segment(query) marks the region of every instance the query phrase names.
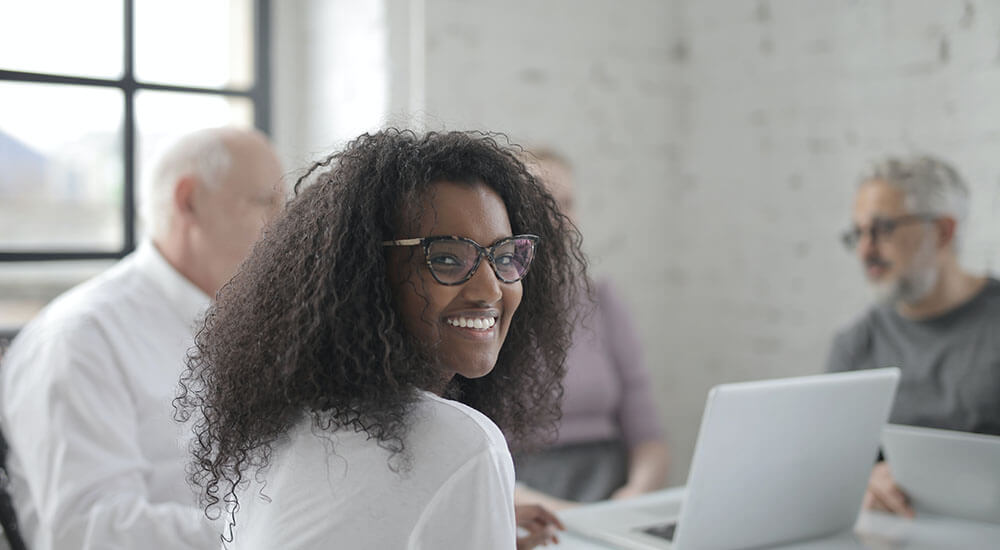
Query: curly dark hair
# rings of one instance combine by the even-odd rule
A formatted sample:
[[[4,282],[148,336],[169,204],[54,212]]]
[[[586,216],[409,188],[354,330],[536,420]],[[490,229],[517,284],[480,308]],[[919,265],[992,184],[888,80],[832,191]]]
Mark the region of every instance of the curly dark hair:
[[[196,338],[175,404],[179,421],[194,419],[193,463],[188,478],[203,488],[202,501],[209,516],[223,504],[237,506],[236,489],[249,474],[268,465],[275,441],[308,413],[317,428],[363,431],[394,455],[404,455],[409,410],[421,389],[441,389],[441,369],[436,366],[433,352],[417,342],[404,330],[387,277],[387,262],[381,243],[414,225],[421,213],[414,207],[435,182],[482,183],[494,190],[505,204],[513,232],[539,235],[539,250],[523,283],[523,295],[492,373],[474,380],[455,375],[442,392],[484,413],[500,427],[514,446],[553,431],[558,419],[565,359],[578,295],[589,290],[579,233],[518,158],[519,149],[498,135],[469,132],[429,133],[421,136],[409,131],[391,129],[362,136],[312,167],[295,185],[295,194],[284,214],[269,227],[235,277],[221,290]]]

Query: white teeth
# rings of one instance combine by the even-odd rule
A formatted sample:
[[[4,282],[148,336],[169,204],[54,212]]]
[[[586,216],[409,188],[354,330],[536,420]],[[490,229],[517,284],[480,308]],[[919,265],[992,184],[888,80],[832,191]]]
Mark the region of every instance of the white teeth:
[[[446,322],[451,325],[462,328],[471,328],[477,330],[486,330],[492,328],[496,323],[496,319],[492,317],[484,318],[479,317],[475,318],[468,318],[462,317],[447,319]]]

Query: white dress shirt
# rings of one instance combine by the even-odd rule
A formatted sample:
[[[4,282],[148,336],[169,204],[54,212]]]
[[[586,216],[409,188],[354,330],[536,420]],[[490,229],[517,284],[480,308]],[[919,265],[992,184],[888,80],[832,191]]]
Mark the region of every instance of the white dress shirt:
[[[209,297],[181,275],[148,242],[108,271],[66,293],[50,304],[17,336],[0,369],[0,423],[10,446],[8,461],[12,495],[26,541],[32,550],[129,549],[218,549],[220,530],[206,519],[184,474],[189,459],[183,427],[174,421],[172,404],[196,322],[209,304]]]
[[[371,549],[447,550],[454,549],[513,550],[517,544],[513,500],[514,473],[512,461],[503,434],[486,416],[468,406],[423,392],[413,412],[404,442],[406,454],[393,457],[365,433],[348,430],[326,431],[315,428],[307,415],[275,447],[270,466],[259,474],[247,474],[254,482],[238,491],[239,509],[236,513],[232,550],[306,550]]]

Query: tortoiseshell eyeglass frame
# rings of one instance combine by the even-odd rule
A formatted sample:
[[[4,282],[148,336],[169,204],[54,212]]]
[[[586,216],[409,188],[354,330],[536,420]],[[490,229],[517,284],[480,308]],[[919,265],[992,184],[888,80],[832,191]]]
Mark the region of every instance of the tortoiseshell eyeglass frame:
[[[446,286],[455,286],[465,283],[475,275],[481,263],[482,257],[486,258],[498,280],[509,284],[522,280],[528,272],[533,261],[536,248],[541,237],[530,234],[521,234],[499,239],[487,247],[482,246],[472,239],[458,236],[433,236],[417,238],[383,241],[381,246],[415,246],[419,245],[423,247],[425,263],[436,282]],[[460,280],[453,282],[442,281],[431,265],[430,252],[430,246],[435,242],[444,240],[464,242],[470,244],[477,250],[477,257],[471,268]],[[507,279],[502,276],[496,266],[494,255],[497,248],[515,240],[527,240],[531,245],[531,259],[520,276],[514,279]]]

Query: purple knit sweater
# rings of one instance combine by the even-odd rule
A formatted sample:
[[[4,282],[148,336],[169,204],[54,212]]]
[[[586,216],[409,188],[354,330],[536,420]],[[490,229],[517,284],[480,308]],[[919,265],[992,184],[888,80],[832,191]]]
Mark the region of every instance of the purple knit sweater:
[[[576,326],[573,343],[567,357],[567,373],[564,383],[563,415],[556,445],[561,445],[621,438],[630,448],[645,441],[662,437],[662,428],[652,394],[649,374],[642,364],[640,346],[626,308],[606,280],[596,284],[596,303],[591,314]]]

